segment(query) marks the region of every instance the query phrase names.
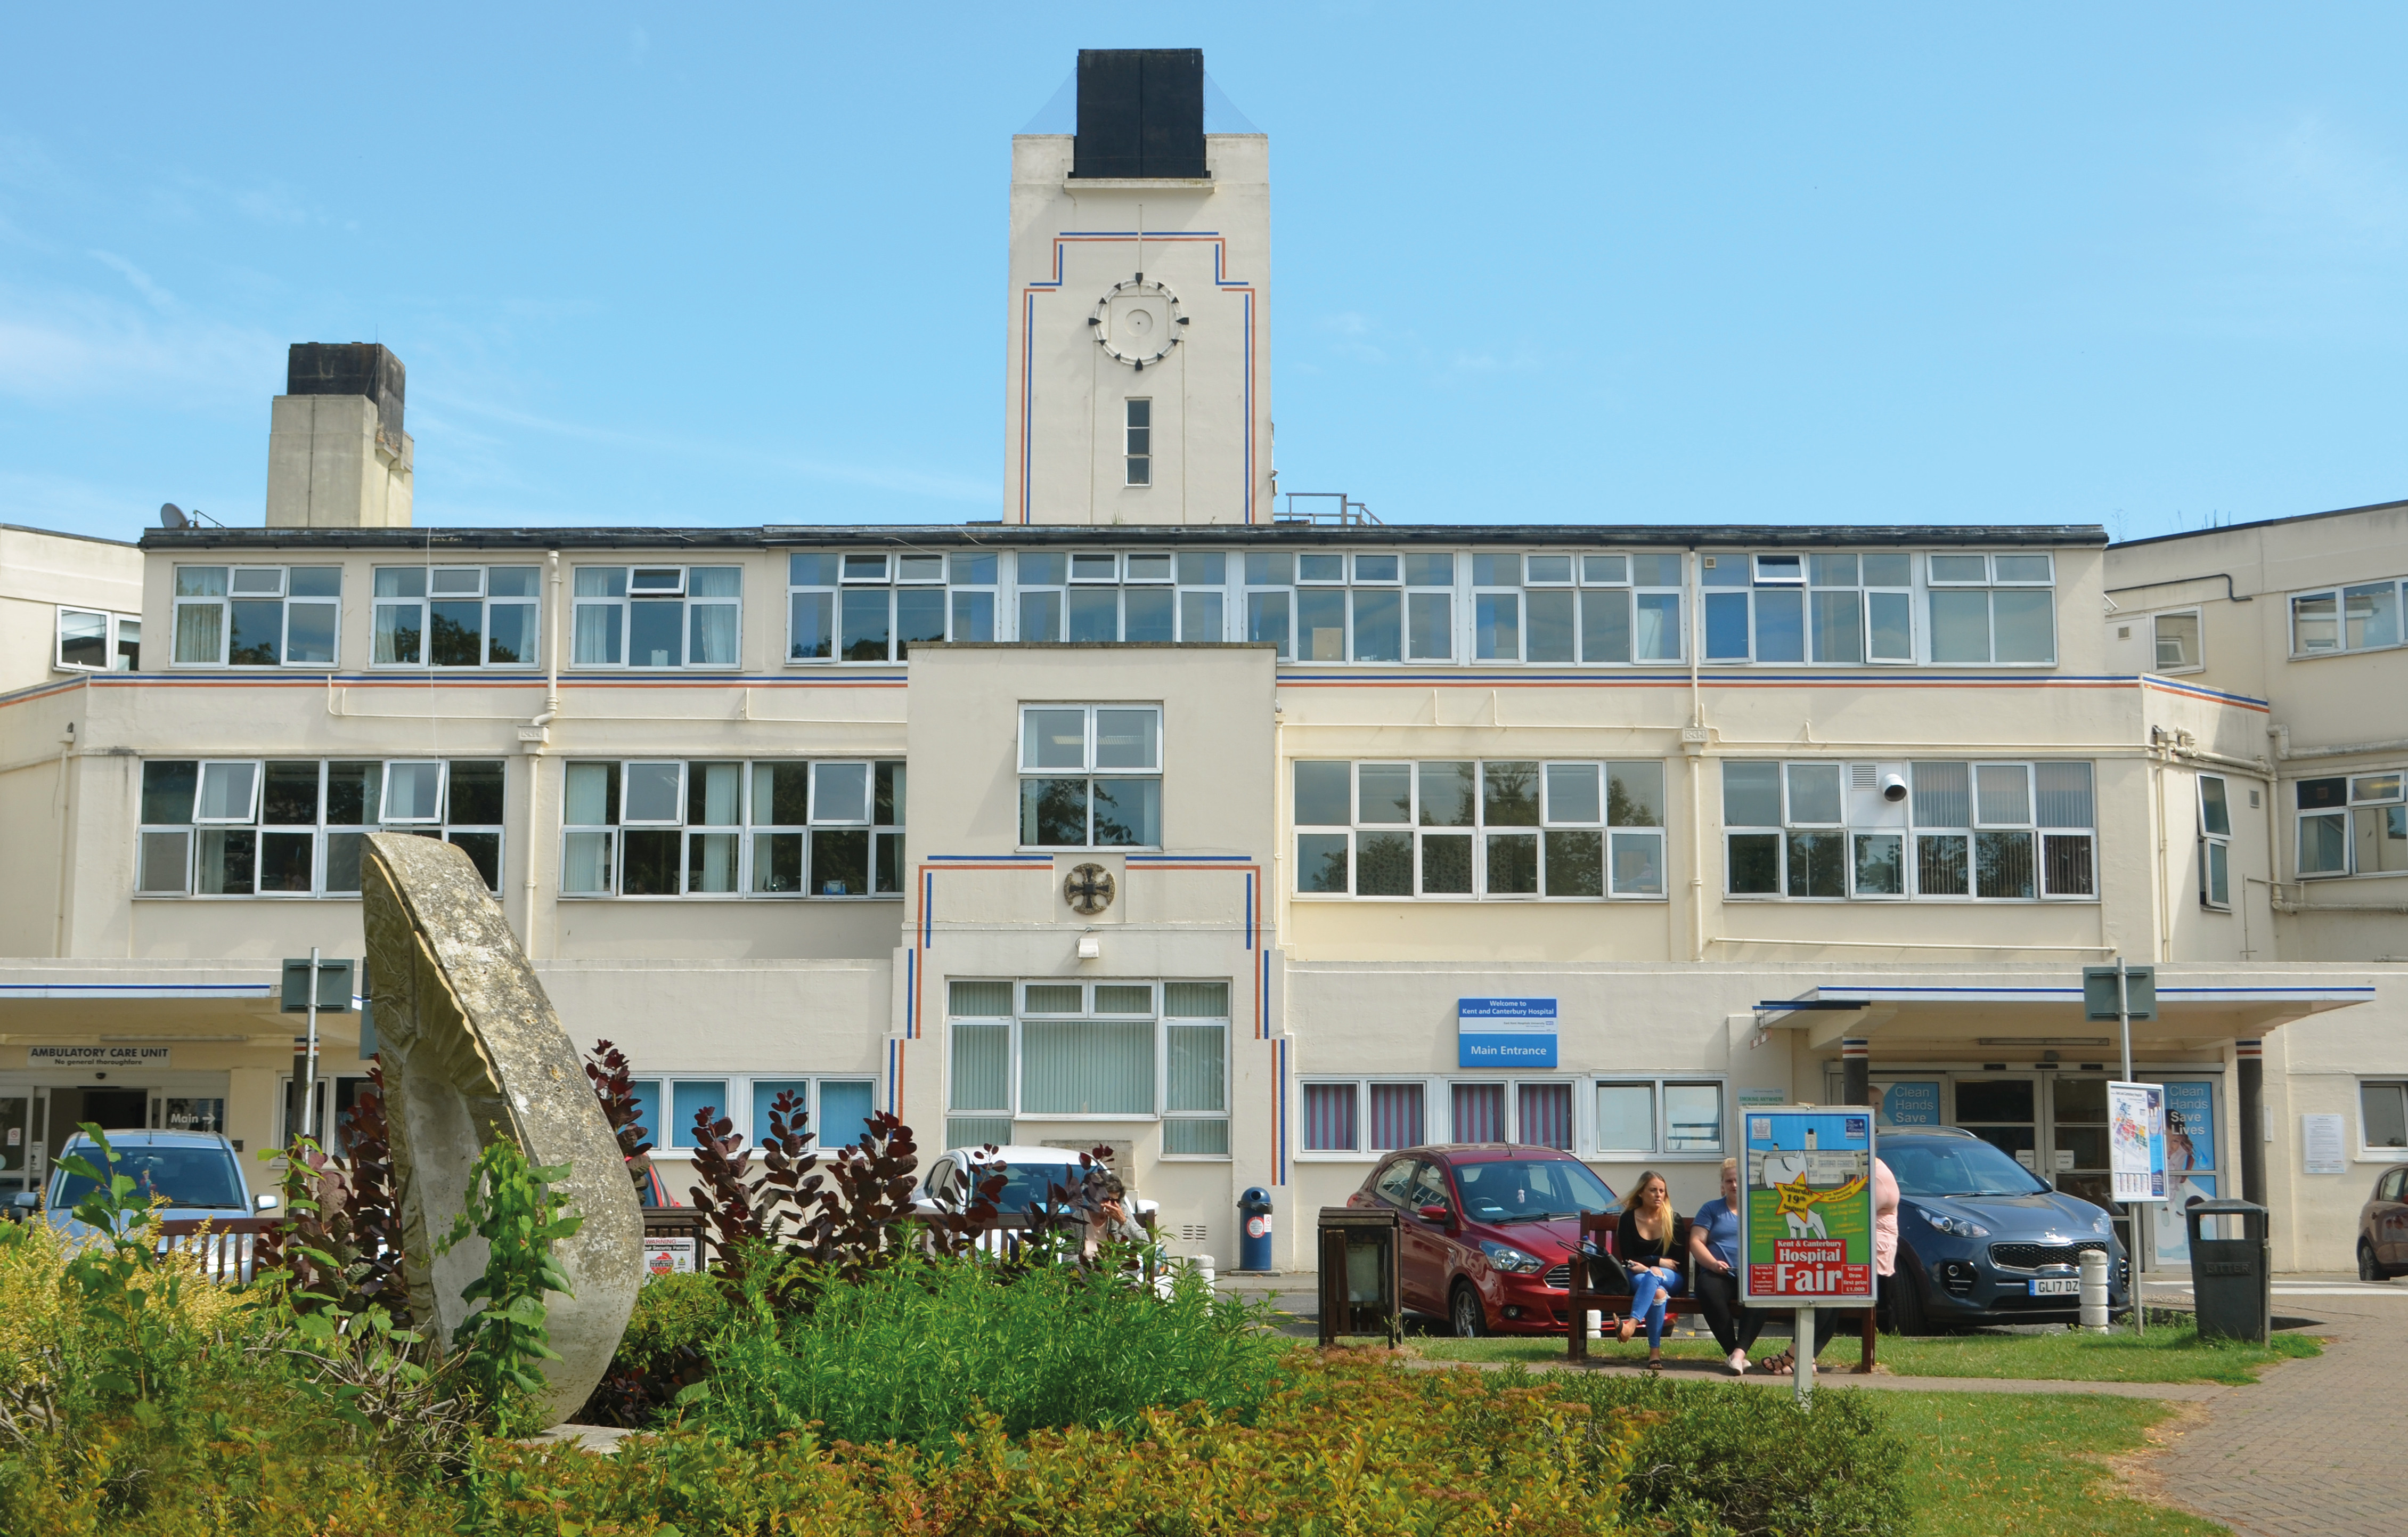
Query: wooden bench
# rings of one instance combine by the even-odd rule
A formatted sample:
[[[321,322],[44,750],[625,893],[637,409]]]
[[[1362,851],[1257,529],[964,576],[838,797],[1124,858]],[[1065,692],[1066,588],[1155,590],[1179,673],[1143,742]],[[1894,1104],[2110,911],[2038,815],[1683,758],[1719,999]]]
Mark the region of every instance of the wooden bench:
[[[1620,1213],[1583,1214],[1570,1271],[1568,1359],[1575,1362],[1588,1359],[1587,1311],[1598,1311],[1601,1326],[1627,1315],[1630,1294],[1627,1288],[1618,1292],[1600,1291],[1590,1286],[1590,1271],[1596,1257],[1584,1251],[1593,1242],[1598,1255],[1612,1260],[1614,1230],[1618,1227]],[[1842,1317],[1856,1316],[1860,1329],[1860,1373],[1870,1373],[1876,1361],[1876,1315],[1873,1308],[1843,1311]],[[1665,1298],[1666,1318],[1702,1315],[1702,1310],[1694,1295]],[[1674,1237],[1677,1252],[1686,1255],[1692,1222],[1676,1216]],[[1693,1266],[1684,1262],[1684,1272],[1694,1293]]]

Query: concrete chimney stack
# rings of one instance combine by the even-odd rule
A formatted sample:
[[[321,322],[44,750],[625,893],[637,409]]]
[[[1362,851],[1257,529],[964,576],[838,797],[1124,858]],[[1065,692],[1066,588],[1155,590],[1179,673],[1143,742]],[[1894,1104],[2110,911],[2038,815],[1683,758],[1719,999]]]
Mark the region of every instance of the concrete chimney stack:
[[[265,524],[271,527],[406,527],[411,524],[413,443],[403,428],[406,372],[400,360],[380,344],[300,344],[289,349],[287,393],[273,399]]]

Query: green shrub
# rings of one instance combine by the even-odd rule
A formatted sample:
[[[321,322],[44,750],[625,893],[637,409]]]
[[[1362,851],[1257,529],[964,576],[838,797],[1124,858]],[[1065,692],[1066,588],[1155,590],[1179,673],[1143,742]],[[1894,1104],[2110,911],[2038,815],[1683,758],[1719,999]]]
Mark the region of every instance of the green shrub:
[[[1127,1533],[1255,1533],[1265,1537],[1587,1537],[1624,1532],[1616,1484],[1635,1430],[1625,1418],[1598,1419],[1549,1387],[1505,1388],[1473,1372],[1406,1372],[1383,1359],[1320,1359],[1298,1350],[1288,1386],[1261,1402],[1250,1425],[1195,1406],[1141,1412],[1121,1428],[1038,1431],[1016,1441],[991,1416],[960,1430],[941,1458],[913,1445],[833,1446],[806,1432],[748,1446],[714,1431],[629,1439],[608,1459],[490,1443],[472,1478],[474,1509],[462,1519],[463,1530],[526,1537],[574,1529],[591,1537],[784,1533],[798,1537],[933,1537],[1010,1531],[1091,1537]]]
[[[1889,1537],[1905,1530],[1904,1448],[1869,1392],[1817,1391],[1802,1413],[1790,1393],[1780,1389],[1567,1373],[1548,1379],[1601,1415],[1631,1412],[1650,1416],[1634,1453],[1628,1482],[1630,1506],[1687,1521],[1717,1524],[1741,1537]]]
[[[681,1348],[702,1349],[729,1317],[729,1309],[716,1281],[705,1272],[659,1275],[644,1283],[612,1363],[611,1371],[649,1371],[674,1358]]]
[[[746,1294],[710,1344],[711,1381],[688,1392],[689,1416],[747,1443],[817,1425],[832,1439],[943,1446],[977,1412],[994,1415],[1008,1436],[1043,1428],[1126,1426],[1143,1410],[1197,1401],[1217,1412],[1247,1412],[1280,1386],[1289,1344],[1261,1328],[1257,1308],[1215,1294],[1191,1272],[1180,1271],[1166,1299],[1118,1275],[1068,1266],[1042,1267],[1020,1273],[1007,1286],[981,1259],[921,1261],[826,1283],[810,1313],[779,1318],[767,1299],[782,1284],[772,1266],[756,1264],[748,1274]]]
[[[538,1362],[562,1358],[550,1347],[545,1296],[550,1293],[570,1294],[569,1283],[552,1257],[552,1243],[578,1231],[583,1216],[566,1212],[566,1199],[551,1191],[549,1182],[566,1177],[567,1166],[531,1167],[517,1142],[504,1137],[485,1146],[472,1168],[464,1211],[435,1249],[441,1256],[475,1233],[488,1242],[485,1271],[462,1289],[464,1300],[484,1302],[454,1330],[454,1343],[464,1348],[461,1370],[506,1430],[540,1429],[544,1421],[520,1409],[521,1397],[541,1394],[545,1385]]]

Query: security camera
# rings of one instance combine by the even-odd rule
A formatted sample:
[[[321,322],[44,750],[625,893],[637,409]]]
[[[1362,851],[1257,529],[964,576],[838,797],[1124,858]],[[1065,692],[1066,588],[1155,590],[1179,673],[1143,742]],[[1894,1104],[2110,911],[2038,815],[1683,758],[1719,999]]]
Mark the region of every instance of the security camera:
[[[1908,794],[1908,787],[1902,775],[1893,772],[1884,775],[1880,793],[1885,802],[1897,803],[1905,800]]]

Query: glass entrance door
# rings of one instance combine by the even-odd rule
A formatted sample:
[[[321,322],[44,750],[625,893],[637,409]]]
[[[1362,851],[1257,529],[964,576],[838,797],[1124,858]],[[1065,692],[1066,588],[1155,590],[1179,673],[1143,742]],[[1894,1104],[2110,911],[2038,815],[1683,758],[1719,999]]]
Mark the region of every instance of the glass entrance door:
[[[2140,1253],[2134,1244],[2130,1209],[2113,1200],[2108,1154],[2109,1129],[2105,1076],[2057,1075],[2050,1085],[2052,1166],[2042,1173],[2059,1190],[2109,1211],[2127,1256]]]
[[[2024,1167],[2047,1178],[2039,1153],[2039,1086],[2036,1075],[1989,1075],[1978,1077],[1958,1077],[1954,1081],[1955,1123],[2015,1158]]]
[[[0,1096],[0,1203],[5,1203],[18,1192],[29,1187],[34,1152],[34,1138],[30,1096]]]

